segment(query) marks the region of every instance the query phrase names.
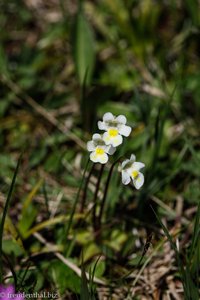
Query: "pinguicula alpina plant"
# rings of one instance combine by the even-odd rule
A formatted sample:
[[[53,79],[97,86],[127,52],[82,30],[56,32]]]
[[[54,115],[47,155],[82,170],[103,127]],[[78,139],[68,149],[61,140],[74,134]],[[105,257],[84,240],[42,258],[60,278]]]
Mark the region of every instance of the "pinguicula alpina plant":
[[[129,184],[131,182],[131,178],[132,180],[134,185],[136,189],[140,189],[144,182],[144,175],[139,170],[145,167],[145,164],[140,162],[136,162],[136,158],[134,154],[132,154],[130,158],[131,159],[126,159],[126,160],[122,162],[121,166],[122,182],[125,185]]]
[[[121,173],[122,179],[122,183],[125,185],[129,184],[132,180],[134,186],[137,190],[141,188],[144,183],[144,175],[139,171],[146,166],[141,162],[137,162],[134,154],[131,155],[130,159],[126,159],[122,163],[121,158],[117,159],[111,166],[105,185],[105,188],[99,214],[97,215],[97,201],[99,189],[104,167],[107,162],[108,164],[109,156],[113,155],[116,151],[116,148],[123,143],[123,137],[127,137],[131,134],[132,128],[127,125],[127,120],[124,115],[114,116],[112,113],[108,112],[103,115],[103,120],[98,122],[98,126],[99,130],[105,130],[102,134],[97,133],[93,134],[92,139],[87,144],[87,149],[90,153],[90,160],[94,163],[92,169],[93,171],[95,163],[100,163],[102,166],[98,178],[96,186],[96,190],[94,194],[93,205],[93,227],[95,232],[100,229],[101,221],[102,216],[109,185],[113,170],[115,165],[121,161],[120,167],[119,169]],[[89,178],[92,172],[89,172],[84,191],[82,200],[81,209],[82,212],[86,197],[86,192],[87,186],[89,182]]]
[[[90,160],[94,162],[95,163],[99,162],[99,163],[103,164],[107,163],[108,159],[108,155],[106,154],[113,155],[116,149],[111,145],[107,145],[104,140],[102,135],[96,133],[92,136],[92,140],[87,143],[87,150],[92,153],[90,155]]]
[[[125,116],[124,115],[120,115],[116,117],[112,114],[112,113],[109,112],[105,113],[103,117],[103,121],[99,121],[98,124],[98,128],[101,130],[105,130],[105,133],[103,134],[103,138],[106,144],[107,145],[111,145],[114,147],[116,147],[123,143],[123,138],[122,136],[128,137],[130,135],[131,131],[131,127],[126,125],[127,120]]]

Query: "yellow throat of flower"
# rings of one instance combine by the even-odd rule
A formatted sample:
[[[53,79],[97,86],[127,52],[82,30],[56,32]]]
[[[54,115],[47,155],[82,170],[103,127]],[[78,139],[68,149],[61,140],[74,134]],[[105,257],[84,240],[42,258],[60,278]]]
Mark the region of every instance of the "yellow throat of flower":
[[[96,148],[95,153],[96,151],[96,155],[103,155],[105,153],[104,149],[100,148]]]
[[[109,136],[112,137],[116,137],[118,134],[118,130],[116,129],[109,129],[108,132]]]
[[[139,173],[137,170],[134,170],[134,172],[133,170],[131,174],[134,179],[136,179],[138,177]]]

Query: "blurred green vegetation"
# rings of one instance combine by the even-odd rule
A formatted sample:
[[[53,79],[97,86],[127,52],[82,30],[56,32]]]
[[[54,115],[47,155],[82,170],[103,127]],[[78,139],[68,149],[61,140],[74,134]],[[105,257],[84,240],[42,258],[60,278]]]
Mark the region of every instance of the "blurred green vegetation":
[[[200,9],[198,1],[109,0],[93,1],[52,0],[46,1],[18,0],[0,1],[0,206],[2,212],[19,155],[24,152],[4,229],[3,258],[5,265],[4,275],[8,274],[12,265],[17,278],[18,289],[29,291],[57,290],[64,299],[75,299],[75,295],[81,295],[82,299],[104,299],[102,295],[117,293],[119,298],[105,298],[110,299],[124,299],[130,295],[135,299],[141,299],[145,295],[156,297],[154,291],[145,289],[139,280],[131,290],[131,278],[124,282],[120,279],[132,269],[136,274],[142,267],[138,265],[148,234],[154,233],[151,250],[157,256],[151,257],[149,269],[160,272],[155,262],[160,261],[167,269],[171,279],[165,274],[156,283],[158,294],[162,298],[170,289],[169,279],[183,298],[177,264],[174,260],[165,261],[166,245],[160,225],[152,211],[151,205],[179,244],[182,262],[192,261],[189,272],[192,288],[198,288],[200,244],[191,259],[190,253],[194,219],[200,197],[199,181],[200,177],[200,83]],[[139,192],[130,187],[123,187],[116,167],[109,188],[102,228],[102,240],[97,242],[92,228],[91,213],[92,201],[99,169],[94,170],[88,189],[86,205],[81,215],[78,202],[67,237],[66,231],[88,157],[86,143],[97,129],[96,123],[107,110],[116,115],[124,114],[133,130],[132,134],[117,151],[109,166],[121,155],[128,157],[134,152],[138,160],[145,163],[145,184]],[[85,272],[92,273],[98,278],[105,281],[107,285],[103,290],[100,283],[96,291],[91,279],[88,290],[85,286]],[[82,271],[82,276],[54,255],[57,251]],[[109,168],[105,168],[100,189],[102,194]],[[41,240],[41,236],[51,244],[50,248]],[[196,228],[195,237],[200,233]],[[148,260],[148,253],[143,262]]]

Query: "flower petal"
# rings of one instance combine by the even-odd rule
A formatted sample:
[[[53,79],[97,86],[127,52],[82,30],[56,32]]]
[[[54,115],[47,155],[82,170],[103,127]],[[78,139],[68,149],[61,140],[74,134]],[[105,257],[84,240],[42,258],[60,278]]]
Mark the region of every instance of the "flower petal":
[[[90,160],[94,162],[94,163],[98,162],[98,158],[95,152],[91,152],[93,153],[90,153]]]
[[[122,183],[125,185],[129,184],[131,180],[131,179],[128,173],[127,172],[122,170]]]
[[[122,125],[121,127],[120,125],[119,132],[120,134],[127,137],[130,135],[132,128],[130,126]]]
[[[145,167],[145,164],[140,162],[134,162],[133,165],[133,169],[139,171],[140,169]]]
[[[119,123],[124,124],[126,124],[127,120],[125,116],[124,115],[120,115],[116,117],[116,119]]]
[[[107,133],[109,132],[105,132],[103,135],[103,139],[107,146],[108,145],[112,145],[113,147],[117,147],[119,145],[123,142],[123,139],[121,135],[117,135],[116,137],[112,137]]]
[[[109,132],[105,132],[103,135],[103,139],[106,144],[106,145],[110,145],[111,143],[111,139],[108,133]]]
[[[109,155],[113,155],[115,153],[116,149],[116,148],[111,145],[110,145],[108,146],[107,147],[106,151]]]
[[[93,133],[92,140],[97,140],[102,139],[102,136],[100,134],[96,133],[94,135]]]
[[[107,128],[107,126],[105,122],[99,121],[98,122],[98,128],[101,130],[106,130]]]
[[[93,141],[88,141],[87,144],[87,149],[89,152],[94,151],[96,147],[95,146]]]
[[[121,165],[122,169],[124,168],[129,161],[128,159],[127,159],[123,161]]]
[[[139,172],[139,173],[136,179],[133,179],[133,183],[136,189],[140,189],[140,188],[144,183],[144,175],[143,174]]]
[[[98,162],[102,164],[103,164],[107,163],[108,159],[108,156],[105,152],[103,155],[99,155],[98,158]]]
[[[114,147],[116,147],[120,145],[121,143],[122,145],[123,139],[121,135],[117,135],[117,136],[111,139],[111,145]]]
[[[112,113],[108,112],[104,114],[103,117],[103,121],[105,122],[114,120],[114,117]]]
[[[133,154],[131,154],[130,159],[131,161],[135,162],[136,158],[137,157]]]

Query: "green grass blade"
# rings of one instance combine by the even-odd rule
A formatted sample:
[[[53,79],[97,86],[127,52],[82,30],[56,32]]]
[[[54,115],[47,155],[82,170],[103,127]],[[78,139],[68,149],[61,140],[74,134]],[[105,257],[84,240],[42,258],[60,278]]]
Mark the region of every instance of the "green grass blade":
[[[162,228],[167,238],[176,254],[177,255],[179,255],[176,245],[172,239],[172,238],[168,230],[162,222],[160,218],[153,208],[152,206],[151,208],[153,211],[155,215],[157,220]]]
[[[182,262],[181,263],[179,252],[168,230],[162,222],[160,218],[151,205],[151,210],[152,208],[154,215],[155,213],[156,218],[163,230],[167,238],[170,243],[172,248],[174,251],[175,252],[178,265],[180,274],[182,277],[183,285],[185,288],[184,277],[185,272],[184,270]]]
[[[192,242],[190,252],[190,261],[197,245],[199,237],[200,229],[200,201],[198,205],[195,221],[194,224],[194,229],[192,237]]]
[[[185,279],[186,287],[184,291],[185,291],[185,299],[190,300],[199,300],[199,292],[197,286],[196,287],[191,277],[191,274],[189,266],[186,266],[185,275]]]
[[[87,279],[84,266],[83,258],[82,256],[82,264],[81,268],[82,272],[81,273],[81,290],[80,299],[83,300],[89,300],[90,298],[90,294],[88,286]],[[81,255],[83,256],[83,254]]]
[[[6,201],[5,206],[4,208],[2,217],[0,227],[0,283],[4,282],[3,281],[3,263],[2,258],[3,254],[2,249],[3,241],[3,233],[5,221],[8,210],[9,204],[11,200],[15,184],[17,175],[18,173],[19,168],[22,156],[21,154],[18,160],[17,164],[12,180],[11,184]]]
[[[180,255],[175,243],[173,241],[171,236],[169,232],[165,226],[162,222],[160,218],[156,213],[152,207],[151,207],[155,215],[157,220],[162,228],[167,238],[170,243],[172,248],[175,252],[180,275],[181,275],[183,287],[184,289],[185,299],[190,300],[197,300],[199,299],[199,295],[198,289],[195,285],[191,277],[191,273],[188,267],[186,265],[186,270],[184,270],[183,264],[180,258]]]
[[[96,261],[92,271],[92,278],[91,276],[92,284],[94,279],[94,278],[97,265],[101,257],[101,256],[100,254]]]
[[[93,268],[90,273],[91,274],[89,282],[89,289],[91,294],[91,298],[94,299],[95,299],[95,292],[94,279],[96,268],[99,261],[101,257],[101,254],[97,259],[95,263]]]

